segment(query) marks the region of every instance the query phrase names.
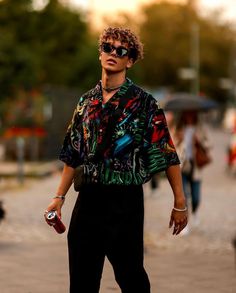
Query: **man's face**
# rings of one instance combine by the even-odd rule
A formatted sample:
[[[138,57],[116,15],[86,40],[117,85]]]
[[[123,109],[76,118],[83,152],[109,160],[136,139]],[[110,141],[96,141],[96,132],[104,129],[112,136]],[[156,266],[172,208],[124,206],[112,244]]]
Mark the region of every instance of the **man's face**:
[[[108,39],[105,43],[105,50],[101,50],[101,51],[99,59],[100,59],[102,68],[109,72],[116,73],[124,71],[129,68],[133,65],[133,60],[126,54],[126,55],[122,57],[122,53],[124,53],[125,55],[126,48],[128,51],[128,46],[125,44],[121,44],[121,42],[117,40],[112,39]]]

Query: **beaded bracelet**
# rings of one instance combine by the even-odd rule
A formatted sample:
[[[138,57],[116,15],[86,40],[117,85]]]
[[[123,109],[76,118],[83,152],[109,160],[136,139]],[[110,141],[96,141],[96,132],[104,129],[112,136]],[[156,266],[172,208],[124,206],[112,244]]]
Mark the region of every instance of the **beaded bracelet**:
[[[52,198],[54,199],[58,198],[64,201],[65,200],[65,196],[63,195],[59,195]]]
[[[173,210],[180,212],[184,212],[187,211],[187,207],[183,208],[185,209],[180,209],[173,207]]]

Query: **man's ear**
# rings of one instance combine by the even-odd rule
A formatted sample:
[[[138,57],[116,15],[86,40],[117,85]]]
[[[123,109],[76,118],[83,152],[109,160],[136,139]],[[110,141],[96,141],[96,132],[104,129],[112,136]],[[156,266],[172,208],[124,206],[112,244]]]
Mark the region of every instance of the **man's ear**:
[[[134,60],[131,58],[129,59],[128,60],[126,67],[128,69],[132,67],[134,63]]]

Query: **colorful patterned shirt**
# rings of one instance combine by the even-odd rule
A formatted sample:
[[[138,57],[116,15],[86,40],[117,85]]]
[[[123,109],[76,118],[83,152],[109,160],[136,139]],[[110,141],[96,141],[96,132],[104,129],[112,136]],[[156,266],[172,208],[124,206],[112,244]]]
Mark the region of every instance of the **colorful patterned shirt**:
[[[169,166],[180,164],[175,148],[168,129],[164,113],[155,99],[141,88],[133,84],[131,80],[127,79],[120,89],[110,98],[108,102],[103,103],[101,80],[94,88],[83,95],[79,100],[71,122],[68,128],[60,154],[59,159],[69,166],[75,168],[81,165],[85,165],[88,174],[97,180],[94,181],[104,184],[119,184],[123,185],[136,184],[134,185],[142,184],[150,180],[153,174],[166,170]],[[103,134],[109,126],[109,118],[114,112],[119,103],[120,99],[132,84],[133,90],[131,95],[128,99],[112,133],[111,139],[104,150],[102,156],[98,162],[93,162],[93,157],[96,151],[96,147],[102,142]]]

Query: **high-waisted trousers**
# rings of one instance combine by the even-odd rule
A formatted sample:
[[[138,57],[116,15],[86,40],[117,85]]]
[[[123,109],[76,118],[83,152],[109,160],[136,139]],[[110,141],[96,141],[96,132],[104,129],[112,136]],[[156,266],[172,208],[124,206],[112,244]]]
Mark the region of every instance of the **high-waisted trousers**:
[[[70,276],[70,293],[98,293],[99,291],[105,257],[106,256],[113,268],[116,281],[121,289],[121,293],[150,293],[150,285],[148,277],[143,265],[144,252],[143,247],[144,200],[142,186],[127,186],[109,185],[91,184],[83,187],[78,196],[72,215],[68,235],[69,266]]]

